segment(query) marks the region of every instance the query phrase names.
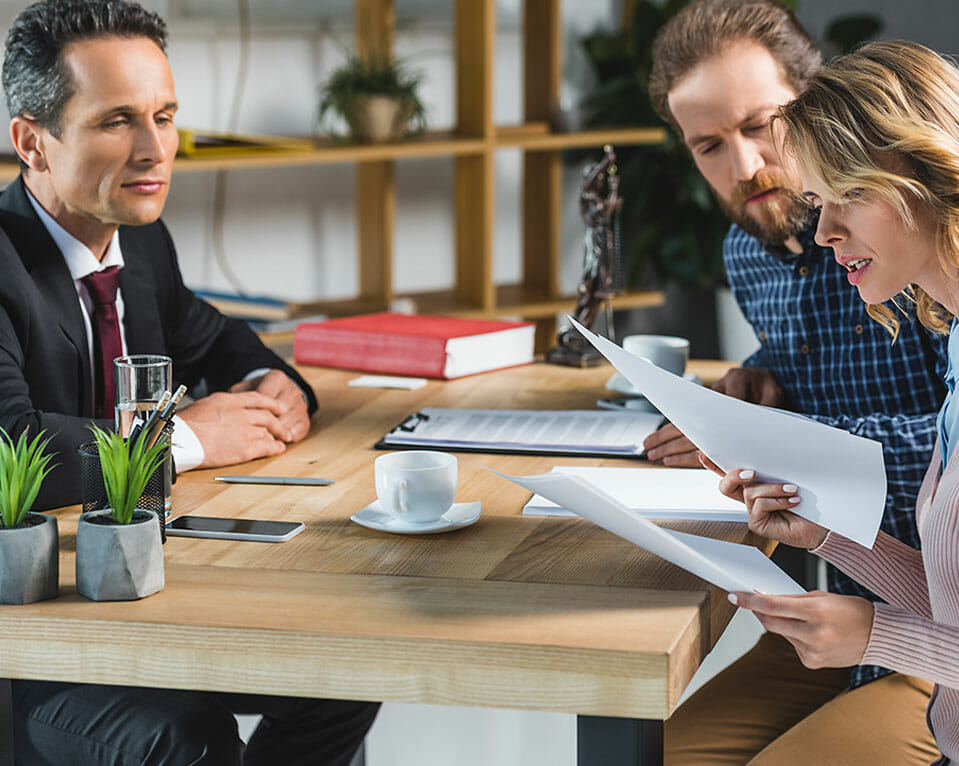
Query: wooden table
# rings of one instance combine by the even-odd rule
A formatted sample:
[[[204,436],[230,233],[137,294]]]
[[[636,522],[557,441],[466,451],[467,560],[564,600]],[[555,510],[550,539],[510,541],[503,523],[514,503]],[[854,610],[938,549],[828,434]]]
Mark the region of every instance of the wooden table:
[[[420,407],[592,408],[612,369],[577,370],[537,364],[404,391],[348,388],[355,373],[306,368],[321,405],[309,437],[277,458],[255,462],[230,472],[331,477],[337,482],[329,488],[224,485],[211,480],[218,470],[183,474],[174,489],[174,513],[303,520],[307,530],[283,545],[170,538],[166,544],[166,588],[139,602],[93,603],[77,595],[73,581],[77,508],[60,510],[61,592],[59,599],[26,606],[0,607],[0,676],[99,683],[542,710],[579,714],[579,764],[661,762],[662,721],[669,716],[690,679],[734,612],[722,591],[583,520],[521,516],[528,492],[484,469],[485,465],[516,474],[543,472],[558,464],[645,465],[637,461],[461,454],[458,501],[483,500],[483,518],[470,528],[434,536],[390,535],[362,528],[348,518],[373,500],[373,444],[392,426]],[[675,528],[741,542],[756,542],[741,523],[681,522]],[[692,366],[708,381],[726,367]]]

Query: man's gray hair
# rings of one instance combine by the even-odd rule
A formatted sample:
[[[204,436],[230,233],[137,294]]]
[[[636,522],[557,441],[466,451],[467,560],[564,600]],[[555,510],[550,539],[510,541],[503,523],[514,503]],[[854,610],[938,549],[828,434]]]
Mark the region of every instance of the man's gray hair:
[[[42,0],[27,7],[15,19],[7,35],[5,55],[2,70],[2,83],[10,117],[24,116],[35,120],[57,137],[61,135],[63,110],[75,91],[75,85],[63,58],[64,49],[72,42],[111,37],[133,38],[142,37],[150,39],[164,52],[166,48],[166,24],[157,14],[147,11],[138,4],[121,0]]]

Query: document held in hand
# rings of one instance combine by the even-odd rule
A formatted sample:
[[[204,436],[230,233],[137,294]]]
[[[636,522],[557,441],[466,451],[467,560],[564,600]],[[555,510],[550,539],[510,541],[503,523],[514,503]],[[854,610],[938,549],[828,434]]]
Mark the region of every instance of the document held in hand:
[[[681,430],[702,452],[725,471],[736,468],[755,469],[759,481],[798,484],[801,503],[792,510],[799,515],[871,549],[877,535],[885,504],[886,480],[881,444],[797,415],[741,401],[686,381],[636,356],[571,320],[574,325],[664,416]]]
[[[775,595],[802,594],[805,590],[755,547],[664,529],[643,518],[581,477],[558,472],[529,476],[515,476],[493,472],[576,513],[584,518],[719,587],[730,592],[750,592],[756,590]]]

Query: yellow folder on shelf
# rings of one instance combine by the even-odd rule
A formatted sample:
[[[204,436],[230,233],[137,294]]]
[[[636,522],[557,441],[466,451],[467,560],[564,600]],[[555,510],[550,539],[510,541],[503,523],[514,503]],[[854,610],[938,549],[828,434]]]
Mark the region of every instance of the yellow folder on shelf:
[[[315,146],[311,139],[294,137],[228,133],[178,128],[179,143],[178,156],[199,158],[212,157],[225,157],[265,152],[308,151]]]

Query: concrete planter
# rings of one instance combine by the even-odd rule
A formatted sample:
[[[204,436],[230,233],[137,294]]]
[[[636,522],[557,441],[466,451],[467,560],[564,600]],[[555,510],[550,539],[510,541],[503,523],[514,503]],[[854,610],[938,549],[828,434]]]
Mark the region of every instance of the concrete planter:
[[[154,511],[135,510],[132,523],[126,525],[110,523],[111,511],[108,509],[81,514],[77,532],[76,575],[77,589],[80,594],[94,601],[133,600],[143,598],[159,591],[164,587],[164,566],[158,519]]]
[[[25,604],[57,597],[59,573],[58,526],[55,518],[46,514],[28,513],[23,525],[10,528],[0,528],[0,604]]]

